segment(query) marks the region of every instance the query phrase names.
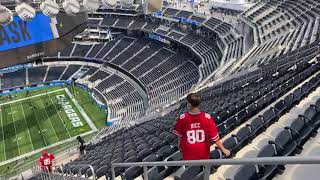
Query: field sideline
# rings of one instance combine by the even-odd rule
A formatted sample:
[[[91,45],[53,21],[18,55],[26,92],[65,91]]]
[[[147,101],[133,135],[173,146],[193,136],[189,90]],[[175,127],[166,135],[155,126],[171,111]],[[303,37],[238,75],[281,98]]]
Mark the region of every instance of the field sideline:
[[[50,88],[51,89],[41,90],[23,95],[18,94],[6,97],[7,98],[1,97],[0,112],[0,164],[16,158],[22,155],[28,155],[36,152],[45,147],[52,147],[56,145],[61,144],[68,140],[74,139],[78,135],[90,132],[96,131],[95,125],[91,121],[92,116],[86,114],[87,110],[83,109],[73,97],[67,88],[60,87]]]

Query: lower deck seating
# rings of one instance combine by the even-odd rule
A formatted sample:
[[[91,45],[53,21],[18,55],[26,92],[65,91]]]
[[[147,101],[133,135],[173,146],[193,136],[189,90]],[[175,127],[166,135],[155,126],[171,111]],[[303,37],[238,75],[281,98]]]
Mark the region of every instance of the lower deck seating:
[[[26,85],[26,70],[24,69],[19,69],[19,70],[12,72],[4,73],[0,78],[1,86],[0,84],[0,89],[7,89],[15,87],[23,86]]]

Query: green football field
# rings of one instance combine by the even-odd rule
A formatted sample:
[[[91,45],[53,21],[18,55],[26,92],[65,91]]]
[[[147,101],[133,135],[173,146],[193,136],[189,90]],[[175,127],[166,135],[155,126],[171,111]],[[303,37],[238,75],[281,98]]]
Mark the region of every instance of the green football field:
[[[99,109],[96,104],[92,102],[88,93],[81,89],[75,89],[63,87],[54,87],[52,88],[20,93],[9,96],[4,96],[0,97],[0,163],[4,161],[11,160],[22,155],[30,155],[44,148],[53,147],[76,137],[76,136],[91,133],[97,126],[98,130],[104,126],[104,121],[106,116],[104,111]],[[73,97],[71,91],[75,93]]]

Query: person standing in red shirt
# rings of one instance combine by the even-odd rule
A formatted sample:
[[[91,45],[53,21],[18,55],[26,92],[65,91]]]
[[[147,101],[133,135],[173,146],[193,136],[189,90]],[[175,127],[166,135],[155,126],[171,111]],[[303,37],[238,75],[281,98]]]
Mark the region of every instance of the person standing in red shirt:
[[[179,117],[175,126],[173,133],[179,137],[179,145],[183,156],[183,160],[195,160],[210,159],[210,141],[214,141],[217,146],[226,156],[230,156],[230,151],[224,147],[220,140],[218,131],[214,121],[210,114],[203,112],[201,112],[199,107],[201,103],[201,98],[198,94],[194,93],[190,93],[187,97],[187,101],[191,106],[190,111],[183,114]]]
[[[50,172],[52,171],[52,167],[53,161],[55,158],[55,156],[54,155],[49,153],[45,150],[44,149],[41,153],[42,155],[39,159],[39,165],[42,170],[48,172],[46,171]]]

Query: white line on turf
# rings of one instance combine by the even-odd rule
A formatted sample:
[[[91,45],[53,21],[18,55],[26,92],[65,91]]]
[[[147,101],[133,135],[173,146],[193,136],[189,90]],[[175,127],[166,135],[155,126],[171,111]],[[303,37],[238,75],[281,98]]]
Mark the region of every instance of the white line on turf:
[[[88,124],[92,130],[97,131],[98,131],[98,130],[94,124],[93,124],[91,120],[82,108],[75,99],[69,90],[70,89],[65,88],[64,87],[65,91],[74,104],[81,114]]]
[[[55,105],[53,101],[49,95],[47,95],[49,98],[51,102],[55,108],[56,111],[61,121],[67,132],[69,136],[70,138],[71,136],[63,121],[58,110]]]
[[[2,132],[2,136],[3,140],[2,138],[4,147],[4,153],[3,151],[4,155],[6,161],[6,157],[5,144],[5,139],[4,134],[3,123],[2,110],[2,106],[0,106],[1,111],[0,114],[1,122]]]
[[[56,146],[69,142],[74,142],[76,136],[69,138],[65,140],[61,141],[58,142],[47,146],[30,152],[16,157],[5,161],[0,162],[0,166],[2,166],[9,163],[22,159],[27,158],[25,157],[29,157],[42,151],[42,150],[49,149]],[[87,132],[86,132],[82,134],[80,134],[82,137],[83,135],[83,137],[91,134],[95,132],[92,130]]]
[[[22,105],[21,101],[20,100],[20,104],[24,118],[24,120],[27,126],[27,130],[29,135],[30,141],[32,145],[32,149],[35,150],[34,147],[34,145],[32,141],[30,132],[29,127],[28,127],[26,118],[23,106]]]
[[[13,114],[10,115],[12,115],[12,119],[14,126],[15,131],[16,141],[18,149],[19,155],[22,155],[20,153],[20,149],[18,140],[16,126],[15,127],[15,122]],[[12,113],[12,107],[10,103],[10,108]]]
[[[42,96],[53,93],[61,91],[64,91],[64,89],[59,89],[57,90],[51,91],[49,92],[36,95],[24,98],[18,99],[13,101],[7,102],[0,104],[1,105],[5,105],[21,101],[34,98],[37,97]]]
[[[31,108],[33,112],[34,116],[35,115],[38,125],[38,127],[40,128],[40,132],[42,128],[39,122],[37,114],[34,110],[35,109]],[[47,146],[47,143],[42,133],[41,134],[42,138],[46,146]],[[31,101],[30,102],[31,104]]]
[[[52,121],[51,123],[51,118],[49,116],[47,111],[45,107],[42,99],[40,98],[43,109],[45,109],[45,111],[47,118],[48,118],[52,128],[53,128],[53,129],[55,133],[55,135],[57,139],[58,142],[59,140],[59,139],[56,132],[54,127],[53,126]]]

